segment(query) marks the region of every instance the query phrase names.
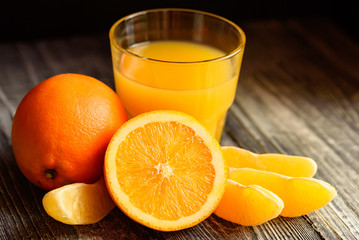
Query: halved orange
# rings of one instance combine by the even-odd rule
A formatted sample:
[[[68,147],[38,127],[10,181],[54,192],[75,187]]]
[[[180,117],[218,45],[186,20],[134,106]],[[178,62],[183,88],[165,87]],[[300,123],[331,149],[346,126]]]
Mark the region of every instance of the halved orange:
[[[113,137],[106,152],[104,170],[108,190],[114,201],[124,213],[134,220],[146,226],[157,230],[168,231],[179,230],[193,226],[205,219],[214,211],[223,196],[226,184],[227,174],[227,168],[219,144],[201,124],[192,117],[181,112],[169,111],[155,111],[140,115],[130,120],[120,127]]]

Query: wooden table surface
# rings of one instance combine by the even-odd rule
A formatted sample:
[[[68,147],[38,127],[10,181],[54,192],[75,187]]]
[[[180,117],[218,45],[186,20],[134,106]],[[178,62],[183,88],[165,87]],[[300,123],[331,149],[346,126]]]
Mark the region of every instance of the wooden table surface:
[[[12,119],[19,102],[30,89],[43,80],[56,74],[70,72],[86,74],[98,78],[113,87],[113,76],[107,35],[87,36],[0,44],[0,239],[7,239],[351,239],[359,239],[359,45],[330,21],[325,19],[275,20],[245,22],[241,24],[247,36],[247,43],[235,102],[230,109],[225,132],[221,144],[239,146],[258,153],[273,152],[307,156],[313,158],[318,163],[318,171],[315,177],[328,182],[337,188],[338,195],[331,203],[323,208],[302,217],[292,218],[279,217],[262,225],[251,227],[240,226],[223,220],[213,215],[197,226],[177,232],[161,232],[152,230],[135,223],[116,208],[104,219],[96,224],[84,226],[71,226],[60,223],[47,216],[42,206],[42,198],[45,192],[32,185],[19,171],[12,152],[10,136]]]

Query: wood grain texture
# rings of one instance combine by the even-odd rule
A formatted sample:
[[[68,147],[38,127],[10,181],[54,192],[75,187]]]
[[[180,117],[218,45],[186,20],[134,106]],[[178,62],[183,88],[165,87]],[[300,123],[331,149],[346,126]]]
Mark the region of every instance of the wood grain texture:
[[[96,224],[84,226],[71,226],[62,224],[47,216],[41,202],[45,192],[37,188],[27,181],[18,168],[11,150],[11,126],[13,116],[20,101],[29,90],[43,80],[56,74],[67,72],[82,73],[99,79],[114,88],[110,52],[107,36],[87,36],[62,39],[50,39],[33,42],[19,42],[0,45],[0,239],[331,239],[359,239],[359,67],[359,45],[344,34],[329,21],[324,19],[304,19],[280,21],[255,21],[243,23],[242,26],[247,36],[247,42],[243,64],[235,101],[229,111],[221,145],[239,146],[258,153],[273,152],[309,156],[318,162],[318,172],[315,177],[326,181],[336,187],[338,195],[328,206],[304,216],[295,218],[286,218],[280,217],[259,226],[245,227],[223,220],[214,215],[196,226],[185,230],[174,232],[160,232],[149,229],[133,221],[116,208],[104,219]]]

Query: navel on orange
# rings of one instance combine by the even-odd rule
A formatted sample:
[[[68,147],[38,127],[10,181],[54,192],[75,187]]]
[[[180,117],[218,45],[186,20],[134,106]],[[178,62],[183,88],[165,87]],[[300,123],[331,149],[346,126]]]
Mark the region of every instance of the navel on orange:
[[[111,140],[106,152],[104,170],[108,190],[114,201],[130,218],[146,226],[157,230],[168,231],[175,231],[193,226],[205,219],[214,211],[223,196],[226,184],[227,172],[227,167],[223,158],[219,144],[197,120],[183,113],[172,111],[155,111],[140,115],[130,120],[120,127]]]

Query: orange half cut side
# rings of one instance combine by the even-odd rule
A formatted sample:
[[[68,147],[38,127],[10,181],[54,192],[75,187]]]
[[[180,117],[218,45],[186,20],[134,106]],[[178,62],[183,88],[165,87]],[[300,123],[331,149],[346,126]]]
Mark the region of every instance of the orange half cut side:
[[[206,218],[214,211],[222,197],[225,189],[227,174],[227,167],[223,158],[219,144],[197,120],[183,113],[171,111],[156,111],[137,116],[126,123],[119,129],[112,139],[108,147],[105,159],[105,177],[109,191],[116,204],[130,217],[141,224],[154,229],[165,231],[173,231],[190,227],[200,222]]]

